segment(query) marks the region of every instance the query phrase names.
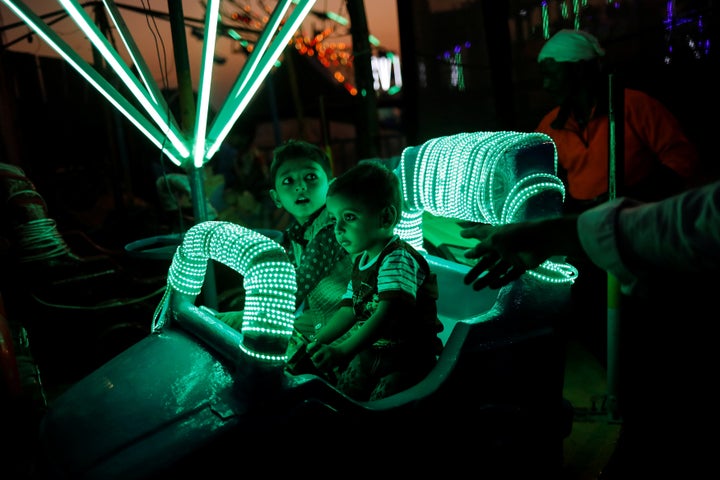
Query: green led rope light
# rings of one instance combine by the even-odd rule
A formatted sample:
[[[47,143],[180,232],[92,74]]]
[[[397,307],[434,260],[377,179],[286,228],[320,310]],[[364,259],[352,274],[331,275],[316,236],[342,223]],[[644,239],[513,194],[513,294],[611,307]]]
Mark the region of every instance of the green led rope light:
[[[431,139],[418,147],[408,147],[403,151],[396,172],[400,178],[404,203],[401,220],[395,231],[399,236],[413,245],[418,250],[423,251],[422,216],[424,211],[439,216],[489,224],[503,224],[521,220],[528,202],[536,196],[549,191],[559,192],[564,199],[565,187],[555,173],[557,169],[557,157],[555,153],[552,172],[541,172],[519,176],[515,156],[519,150],[553,141],[546,134],[501,131],[464,133]],[[577,277],[577,270],[570,265],[549,260],[528,274],[546,282],[557,283],[572,283]]]
[[[415,148],[411,147],[403,151],[399,168],[404,190],[404,198],[407,208],[424,210],[436,215],[494,224],[501,223],[503,205],[511,200],[510,195],[519,179],[515,171],[514,152],[522,148],[551,141],[546,135],[538,133],[494,132],[472,132],[432,139]],[[552,179],[562,189],[562,182],[553,175],[548,175],[545,180]]]
[[[511,191],[506,200],[500,223],[508,223],[520,217],[520,208],[533,196],[544,191],[554,190],[559,192],[562,196],[564,201],[564,186],[558,183],[555,175],[539,173],[526,176],[519,181],[513,186]]]
[[[281,246],[262,234],[230,222],[208,221],[196,225],[187,231],[173,258],[168,274],[168,285],[179,293],[193,297],[199,295],[204,281],[209,258],[219,261],[238,272],[244,279],[243,286],[246,294],[241,331],[243,338],[240,349],[251,357],[270,362],[285,362],[287,345],[293,330],[294,319],[296,286],[295,270]]]
[[[423,210],[419,209],[414,209],[410,210],[403,210],[401,213],[401,219],[395,229],[395,233],[412,245],[418,250],[422,252],[426,252],[423,243],[422,218]]]

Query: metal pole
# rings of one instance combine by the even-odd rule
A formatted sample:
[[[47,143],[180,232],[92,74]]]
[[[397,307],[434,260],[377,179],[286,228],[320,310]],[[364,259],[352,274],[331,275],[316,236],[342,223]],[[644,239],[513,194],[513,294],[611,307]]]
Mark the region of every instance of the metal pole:
[[[624,183],[624,88],[622,82],[618,79],[616,74],[609,74],[609,107],[608,111],[609,123],[609,151],[608,200],[621,196]],[[612,420],[619,420],[618,397],[618,375],[620,359],[619,350],[619,343],[621,323],[621,310],[622,296],[619,283],[613,275],[608,274],[607,282],[607,409]]]
[[[347,0],[346,6],[351,22],[351,31],[354,62],[355,81],[358,92],[355,98],[356,137],[355,142],[355,149],[359,160],[378,157],[380,150],[379,146],[380,140],[379,125],[377,107],[377,99],[373,84],[373,78],[371,66],[371,51],[364,0]]]
[[[185,133],[193,130],[196,115],[195,102],[190,71],[183,10],[181,1],[173,0],[168,0],[168,11],[173,43],[173,47],[177,78],[181,125]],[[207,204],[204,186],[204,171],[202,167],[194,167],[191,159],[187,159],[186,170],[190,181],[193,210],[196,223],[208,220]],[[203,288],[204,301],[206,306],[217,309],[217,295],[213,263],[209,260]]]

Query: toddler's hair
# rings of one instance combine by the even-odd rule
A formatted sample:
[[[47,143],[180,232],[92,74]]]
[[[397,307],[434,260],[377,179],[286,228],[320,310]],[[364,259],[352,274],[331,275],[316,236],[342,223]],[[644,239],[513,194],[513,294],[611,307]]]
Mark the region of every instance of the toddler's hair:
[[[328,155],[319,147],[306,141],[300,140],[290,139],[274,149],[273,153],[273,157],[270,168],[270,182],[274,189],[276,175],[278,170],[282,164],[289,160],[304,159],[311,159],[320,165],[326,173],[328,178],[332,178],[332,171]]]
[[[327,196],[338,195],[360,202],[371,211],[376,213],[389,206],[394,206],[397,212],[396,223],[399,222],[402,209],[402,203],[400,184],[397,174],[381,163],[374,161],[364,161],[352,167],[337,177],[329,184]]]

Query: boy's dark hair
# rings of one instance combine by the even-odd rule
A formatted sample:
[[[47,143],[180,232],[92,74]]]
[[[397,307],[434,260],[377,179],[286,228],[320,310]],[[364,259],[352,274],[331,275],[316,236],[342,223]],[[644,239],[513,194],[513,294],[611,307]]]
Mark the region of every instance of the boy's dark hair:
[[[300,140],[290,139],[274,149],[272,161],[270,167],[270,179],[271,185],[274,189],[276,173],[282,164],[289,160],[302,159],[309,159],[313,160],[320,165],[327,174],[328,178],[332,178],[332,171],[328,155],[319,147],[306,141]]]
[[[397,221],[399,221],[403,204],[399,179],[396,173],[378,161],[363,161],[337,177],[329,185],[327,195],[340,195],[360,202],[373,212],[378,212],[388,206],[395,206],[397,213]]]

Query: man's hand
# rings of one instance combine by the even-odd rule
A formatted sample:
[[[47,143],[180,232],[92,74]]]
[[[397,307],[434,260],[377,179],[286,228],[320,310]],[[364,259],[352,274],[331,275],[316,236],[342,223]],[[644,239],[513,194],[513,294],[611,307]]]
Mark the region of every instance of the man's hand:
[[[465,257],[479,260],[465,276],[464,282],[477,290],[487,287],[495,289],[502,287],[517,279],[528,270],[536,268],[553,255],[573,253],[580,247],[576,231],[577,217],[568,216],[541,220],[521,222],[494,226],[486,224],[481,224],[462,229],[460,233],[462,237],[480,240],[478,244],[464,253]]]
[[[479,290],[486,287],[495,289],[504,286],[520,277],[525,271],[540,264],[545,259],[539,259],[523,244],[527,239],[527,235],[522,232],[523,227],[516,224],[496,226],[482,224],[461,230],[461,236],[465,238],[475,238],[481,242],[464,253],[466,258],[478,259],[477,263],[466,275],[463,281],[467,284],[472,284],[474,290]]]

